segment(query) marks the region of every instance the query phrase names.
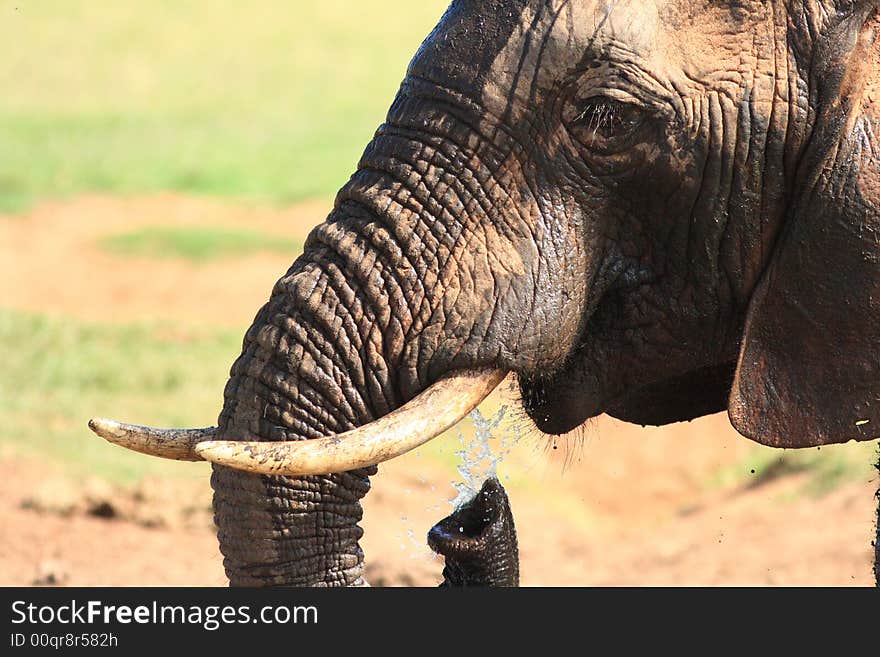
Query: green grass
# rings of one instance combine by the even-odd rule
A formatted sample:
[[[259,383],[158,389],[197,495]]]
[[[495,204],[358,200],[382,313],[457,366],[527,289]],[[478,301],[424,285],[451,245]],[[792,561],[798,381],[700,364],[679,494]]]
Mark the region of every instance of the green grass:
[[[819,448],[795,450],[780,450],[767,447],[755,447],[747,458],[737,464],[724,467],[715,474],[711,483],[717,486],[727,487],[734,486],[755,487],[785,476],[804,473],[808,475],[801,492],[814,497],[821,496],[833,490],[841,484],[863,478],[868,479],[876,475],[874,467],[877,450],[875,442],[823,446]]]
[[[214,0],[158,0],[142,3],[76,0],[0,1],[0,211],[19,211],[39,199],[88,192],[128,194],[167,190],[210,195],[224,195],[282,203],[331,195],[347,178],[391,102],[410,58],[443,12],[448,0],[372,0],[363,4],[344,0],[257,0],[245,3],[227,3]]]
[[[119,483],[133,483],[145,475],[204,476],[208,466],[151,459],[110,445],[94,436],[86,426],[91,416],[105,416],[163,426],[203,426],[215,423],[222,403],[222,392],[230,366],[240,350],[242,331],[201,332],[164,325],[101,326],[0,310],[0,346],[4,371],[0,381],[0,417],[4,418],[0,435],[0,450],[59,462],[76,475],[94,474]]]
[[[296,240],[286,239],[247,230],[225,230],[195,227],[181,228],[150,226],[135,231],[106,237],[99,242],[104,249],[116,253],[156,258],[178,258],[198,263],[225,258],[246,256],[257,252],[296,253],[302,249],[302,243]]]

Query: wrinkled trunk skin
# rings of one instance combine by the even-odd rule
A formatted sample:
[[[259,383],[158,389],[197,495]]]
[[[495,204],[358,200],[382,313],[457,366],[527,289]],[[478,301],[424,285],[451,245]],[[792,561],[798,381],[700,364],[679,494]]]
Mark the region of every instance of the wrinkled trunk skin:
[[[363,514],[359,502],[369,489],[367,474],[347,473],[333,476],[293,478],[252,475],[215,466],[211,481],[214,492],[215,520],[227,575],[232,586],[363,586],[363,554],[358,543],[363,531],[357,526]]]
[[[232,440],[258,439],[268,441],[310,439],[342,432],[386,414],[401,403],[398,383],[389,373],[388,356],[401,345],[389,344],[388,324],[397,322],[397,340],[406,328],[394,314],[393,296],[402,294],[393,270],[380,264],[388,255],[368,246],[371,231],[392,242],[392,238],[360,208],[346,207],[338,210],[310,236],[305,253],[276,287],[269,303],[261,310],[245,337],[243,352],[234,365],[225,392],[225,404],[218,423],[222,437]],[[370,471],[307,477],[269,477],[243,473],[215,465],[212,478],[215,518],[226,571],[232,585],[255,586],[326,586],[363,584],[363,555],[359,546],[361,511],[360,500],[368,492]]]
[[[497,364],[504,347],[495,325],[522,331],[495,306],[498,296],[492,286],[506,281],[485,274],[490,259],[505,248],[482,228],[493,205],[482,191],[493,187],[492,174],[474,150],[464,152],[470,133],[446,115],[417,113],[419,102],[402,96],[364,155],[357,172],[341,191],[329,219],[311,233],[303,254],[274,288],[270,301],[261,309],[245,337],[242,354],[233,366],[218,426],[223,439],[272,441],[310,439],[342,432],[367,423],[396,409],[451,369]],[[364,583],[363,555],[359,546],[361,505],[376,468],[336,475],[292,478],[247,474],[214,465],[213,478],[215,520],[226,571],[232,585],[261,586],[315,586],[358,585]],[[431,128],[420,133],[402,124],[406,122]],[[466,167],[468,176],[446,174]]]
[[[442,587],[519,587],[519,564],[518,545],[513,516],[505,490],[497,479],[491,478],[486,481],[477,495],[431,529],[428,535],[428,543],[431,549],[445,558]]]

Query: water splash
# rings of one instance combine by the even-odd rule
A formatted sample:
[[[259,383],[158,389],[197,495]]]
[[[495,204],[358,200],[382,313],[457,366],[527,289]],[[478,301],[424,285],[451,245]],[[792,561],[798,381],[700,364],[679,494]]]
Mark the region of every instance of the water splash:
[[[454,453],[462,462],[456,469],[463,480],[450,482],[458,494],[451,502],[454,509],[458,509],[478,493],[486,479],[497,476],[497,466],[510,451],[520,435],[509,426],[504,426],[500,432],[500,442],[496,453],[490,441],[507,413],[508,405],[504,405],[494,414],[487,418],[478,409],[474,409],[469,416],[476,432],[472,439],[467,439],[459,429],[458,438],[464,448]]]

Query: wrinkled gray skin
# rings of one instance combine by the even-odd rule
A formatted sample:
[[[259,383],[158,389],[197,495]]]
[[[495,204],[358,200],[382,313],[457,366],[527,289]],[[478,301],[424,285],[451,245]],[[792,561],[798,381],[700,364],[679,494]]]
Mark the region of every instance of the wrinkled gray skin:
[[[503,367],[518,374],[525,409],[541,431],[561,435],[601,412],[643,424],[664,424],[727,409],[739,432],[770,445],[796,447],[875,438],[880,422],[880,319],[877,115],[876,3],[822,0],[456,0],[417,53],[389,113],[325,222],[312,231],[303,254],[279,282],[248,332],[228,383],[218,429],[223,439],[271,441],[314,438],[344,431],[389,413],[450,371],[481,366]],[[268,477],[213,467],[215,522],[232,585],[350,585],[364,582],[359,506],[376,468],[330,476]]]

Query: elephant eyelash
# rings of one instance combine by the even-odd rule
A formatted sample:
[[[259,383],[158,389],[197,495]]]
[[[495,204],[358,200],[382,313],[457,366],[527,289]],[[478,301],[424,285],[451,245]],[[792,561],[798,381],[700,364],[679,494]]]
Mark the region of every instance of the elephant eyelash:
[[[595,146],[597,141],[603,142],[630,134],[641,125],[643,117],[640,108],[608,98],[592,98],[587,101],[585,106],[579,111],[569,123],[569,128],[573,130],[584,143],[589,146]]]
[[[613,134],[616,117],[615,108],[607,103],[596,103],[584,109],[575,121],[582,124],[588,131],[592,133],[594,138],[601,131],[607,131]]]

